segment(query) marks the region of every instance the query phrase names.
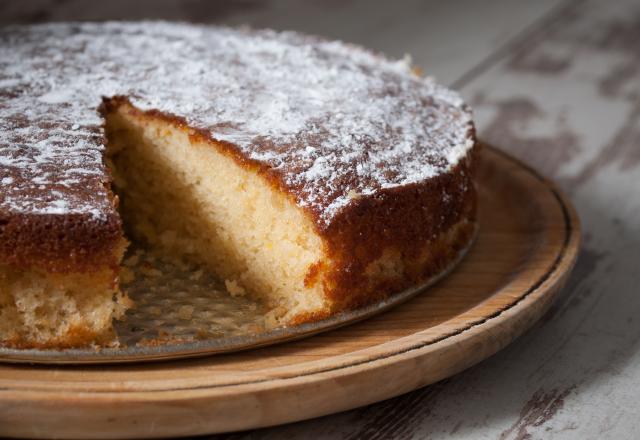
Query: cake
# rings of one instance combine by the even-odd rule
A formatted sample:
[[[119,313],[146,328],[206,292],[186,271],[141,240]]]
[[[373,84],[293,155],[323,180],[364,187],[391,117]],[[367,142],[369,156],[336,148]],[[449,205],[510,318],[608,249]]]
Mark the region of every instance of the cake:
[[[294,33],[157,22],[113,23],[68,23],[6,27],[0,33],[0,344],[12,347],[68,347],[113,344],[112,323],[134,305],[119,288],[121,262],[129,239],[139,240],[166,253],[202,263],[226,281],[230,293],[252,295],[268,303],[276,325],[292,325],[317,320],[376,301],[420,283],[452,263],[471,240],[475,227],[476,195],[473,180],[475,137],[471,112],[459,95],[416,73],[407,60],[395,61],[352,45]]]

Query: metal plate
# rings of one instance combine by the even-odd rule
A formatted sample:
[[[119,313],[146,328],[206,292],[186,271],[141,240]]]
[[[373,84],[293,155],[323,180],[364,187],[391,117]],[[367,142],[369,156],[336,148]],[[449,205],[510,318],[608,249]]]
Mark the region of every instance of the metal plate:
[[[124,284],[124,289],[136,304],[115,327],[119,342],[117,347],[103,348],[97,347],[66,349],[24,349],[0,348],[0,361],[19,363],[50,364],[107,364],[181,359],[250,349],[299,339],[357,322],[383,312],[419,294],[448,274],[460,262],[470,247],[470,243],[448,267],[422,284],[365,307],[337,314],[324,320],[287,327],[272,327],[264,320],[269,313],[265,306],[243,295],[231,296],[224,282],[200,268],[181,262],[167,262],[139,248],[131,249],[125,263],[135,275],[132,281]]]

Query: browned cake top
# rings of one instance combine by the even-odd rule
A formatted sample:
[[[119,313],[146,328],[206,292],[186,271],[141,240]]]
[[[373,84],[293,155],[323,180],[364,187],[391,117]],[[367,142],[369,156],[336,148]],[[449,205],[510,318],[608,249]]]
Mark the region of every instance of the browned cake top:
[[[4,28],[0,33],[0,219],[18,216],[58,216],[113,226],[115,211],[104,183],[108,179],[103,164],[103,122],[97,110],[103,97],[126,96],[138,109],[160,111],[180,118],[216,140],[222,141],[278,178],[295,196],[298,204],[314,212],[321,226],[327,226],[355,197],[426,180],[450,170],[474,146],[471,113],[456,93],[414,75],[406,61],[392,61],[354,46],[296,34],[152,22],[135,23],[63,24]]]

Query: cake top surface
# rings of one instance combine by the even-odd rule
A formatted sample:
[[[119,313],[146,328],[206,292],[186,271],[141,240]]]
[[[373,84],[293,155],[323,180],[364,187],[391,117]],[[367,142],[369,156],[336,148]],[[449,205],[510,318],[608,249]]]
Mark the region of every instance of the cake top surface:
[[[113,23],[63,23],[1,29],[0,39],[0,213],[88,215],[97,220],[113,212],[106,187],[107,175],[103,163],[103,119],[97,110],[103,97],[126,95],[135,107],[182,117],[192,127],[208,133],[212,139],[229,142],[251,160],[256,161],[278,175],[285,186],[294,190],[298,204],[317,213],[320,221],[326,225],[357,195],[368,195],[384,189],[420,182],[447,171],[463,157],[473,145],[471,112],[456,93],[412,73],[408,62],[389,60],[358,47],[290,32],[259,31],[161,22]]]

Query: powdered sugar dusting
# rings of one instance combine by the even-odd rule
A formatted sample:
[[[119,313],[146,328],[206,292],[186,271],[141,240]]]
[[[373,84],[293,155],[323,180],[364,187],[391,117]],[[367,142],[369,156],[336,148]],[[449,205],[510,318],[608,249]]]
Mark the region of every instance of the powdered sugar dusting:
[[[298,205],[314,210],[326,225],[358,194],[364,195],[401,185],[420,182],[450,169],[473,147],[471,114],[459,96],[429,80],[412,75],[408,61],[391,61],[354,46],[291,33],[282,33],[155,22],[136,23],[62,24],[6,28],[0,32],[0,178],[2,185],[0,208],[7,211],[50,214],[87,213],[97,216],[111,208],[104,187],[102,121],[96,110],[103,96],[125,95],[140,109],[156,109],[185,118],[192,127],[209,131],[213,138],[236,144],[249,157],[271,168],[290,187],[296,189]],[[86,186],[95,188],[95,195],[87,197]]]

